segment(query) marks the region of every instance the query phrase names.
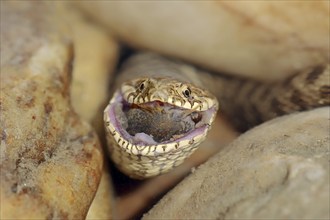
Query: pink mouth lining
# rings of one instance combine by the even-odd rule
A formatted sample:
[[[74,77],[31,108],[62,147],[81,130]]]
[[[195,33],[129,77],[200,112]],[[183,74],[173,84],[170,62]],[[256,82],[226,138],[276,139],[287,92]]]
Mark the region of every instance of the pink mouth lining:
[[[123,103],[124,101],[123,97],[122,96],[118,91],[116,94],[115,92],[115,102],[111,104],[108,113],[110,120],[110,122],[120,134],[123,137],[129,142],[136,145],[143,146],[163,144],[165,144],[173,142],[180,142],[186,140],[191,140],[195,137],[207,132],[209,125],[207,124],[203,125],[200,127],[194,129],[178,139],[165,141],[159,143],[153,140],[152,137],[147,134],[143,133],[139,133],[134,135],[136,136],[131,136],[121,125],[117,117],[116,116],[115,109],[116,103]],[[207,114],[215,114],[216,111],[214,107],[213,107],[208,110],[207,109]]]

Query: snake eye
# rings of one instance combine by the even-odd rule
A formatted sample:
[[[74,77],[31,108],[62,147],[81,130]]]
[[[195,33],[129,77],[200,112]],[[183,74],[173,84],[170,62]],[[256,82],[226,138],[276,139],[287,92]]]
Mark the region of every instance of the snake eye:
[[[189,88],[188,88],[183,91],[183,95],[187,98],[189,98],[191,94],[191,92]]]

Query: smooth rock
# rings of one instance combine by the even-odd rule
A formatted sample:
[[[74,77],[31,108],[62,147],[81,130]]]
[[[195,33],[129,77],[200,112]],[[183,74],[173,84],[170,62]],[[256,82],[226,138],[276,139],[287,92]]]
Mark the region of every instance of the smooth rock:
[[[103,116],[103,112],[110,98],[109,87],[114,77],[114,72],[119,56],[119,44],[114,38],[107,33],[107,31],[95,23],[87,22],[85,17],[74,7],[69,7],[70,5],[66,9],[66,18],[72,28],[72,32],[74,48],[74,53],[75,59],[73,67],[71,90],[70,92],[73,106],[77,113],[83,118],[94,125],[96,127],[104,128]],[[98,124],[101,119],[102,123]]]
[[[101,176],[103,161],[102,153],[99,141],[93,129],[86,123],[82,121],[72,109],[70,104],[69,91],[72,57],[72,47],[67,28],[57,11],[56,4],[49,2],[17,1],[1,1],[1,100],[0,104],[1,112],[0,125],[1,145],[0,149],[1,197],[0,219],[82,219],[86,217],[87,212],[96,192]]]
[[[162,54],[183,59],[220,72],[225,72],[236,75],[249,77],[266,81],[283,79],[304,69],[329,62],[329,32],[330,10],[329,1],[98,1],[93,3],[86,1],[75,2],[94,19],[104,24],[121,40],[136,48],[156,51]]]
[[[106,165],[108,164],[106,163],[105,163],[100,183],[94,199],[88,211],[86,218],[86,220],[107,219],[114,219],[114,213],[115,197],[110,174],[109,169]]]
[[[329,161],[329,134],[330,128],[329,121],[330,107],[325,107],[305,112],[289,115],[269,121],[245,133],[200,167],[192,174],[179,184],[145,215],[143,219],[270,219],[329,219],[329,189],[329,178],[330,174]]]

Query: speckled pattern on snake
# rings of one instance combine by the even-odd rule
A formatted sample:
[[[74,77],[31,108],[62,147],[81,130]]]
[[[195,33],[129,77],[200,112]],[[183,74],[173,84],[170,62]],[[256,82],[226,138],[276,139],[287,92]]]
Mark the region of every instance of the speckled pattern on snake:
[[[329,65],[313,67],[297,74],[281,82],[271,83],[264,83],[251,80],[208,73],[185,63],[168,59],[154,53],[140,53],[128,59],[118,75],[117,88],[109,104],[104,111],[104,117],[110,156],[112,160],[122,172],[133,178],[140,179],[152,177],[169,171],[180,164],[197,149],[198,145],[205,139],[219,107],[218,100],[219,100],[221,112],[227,115],[240,130],[245,130],[263,122],[281,115],[322,106],[329,105],[330,84],[329,79]]]

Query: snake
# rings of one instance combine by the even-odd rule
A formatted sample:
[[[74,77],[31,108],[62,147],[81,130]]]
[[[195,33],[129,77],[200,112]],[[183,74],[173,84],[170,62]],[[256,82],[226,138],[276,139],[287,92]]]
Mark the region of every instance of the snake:
[[[125,174],[134,179],[145,179],[166,173],[179,165],[194,152],[205,139],[219,110],[231,120],[234,126],[241,131],[245,131],[263,122],[283,115],[329,105],[330,101],[329,64],[310,67],[282,81],[268,83],[246,78],[214,73],[179,60],[175,60],[152,52],[140,52],[127,59],[119,71],[115,85],[114,93],[104,112],[104,118],[109,155],[118,169]]]

